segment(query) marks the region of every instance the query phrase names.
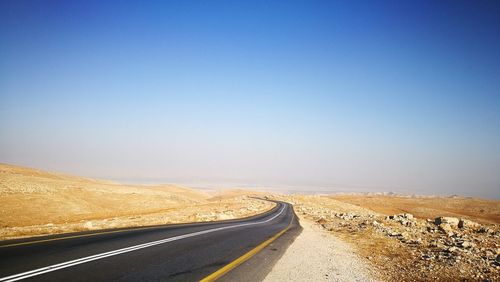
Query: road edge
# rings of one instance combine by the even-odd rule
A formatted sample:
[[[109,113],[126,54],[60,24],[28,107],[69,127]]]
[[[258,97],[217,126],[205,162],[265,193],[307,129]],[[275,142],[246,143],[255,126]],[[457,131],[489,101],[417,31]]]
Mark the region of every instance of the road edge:
[[[210,282],[215,281],[231,271],[232,270],[244,263],[256,255],[273,242],[284,234],[291,228],[293,223],[296,218],[295,212],[293,212],[292,218],[289,223],[285,228],[274,235],[251,250],[217,270],[199,281],[202,282]],[[286,203],[291,206],[293,211],[293,205]]]

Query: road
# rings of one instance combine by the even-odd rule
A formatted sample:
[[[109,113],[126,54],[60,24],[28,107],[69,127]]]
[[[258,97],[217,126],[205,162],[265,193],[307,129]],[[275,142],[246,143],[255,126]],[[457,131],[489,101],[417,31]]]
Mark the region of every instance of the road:
[[[204,223],[169,225],[94,233],[89,232],[67,235],[51,236],[21,240],[4,241],[0,243],[0,281],[30,280],[35,281],[135,281],[197,281],[207,277],[216,278],[213,273],[223,274],[233,267],[237,267],[232,272],[238,272],[238,261],[247,259],[267,242],[276,238],[277,243],[280,239],[277,235],[289,231],[290,226],[298,226],[292,206],[286,203],[278,202],[276,207],[265,213],[245,219]],[[258,263],[253,263],[239,268],[245,271],[259,272]],[[248,261],[256,260],[260,256],[256,256]]]

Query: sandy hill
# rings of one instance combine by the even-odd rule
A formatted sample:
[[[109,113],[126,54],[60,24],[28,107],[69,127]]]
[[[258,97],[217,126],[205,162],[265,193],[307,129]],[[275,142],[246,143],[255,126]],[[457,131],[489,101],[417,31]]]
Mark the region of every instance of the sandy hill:
[[[136,214],[157,212],[180,206],[205,203],[210,196],[203,192],[172,185],[150,186],[142,186],[122,185],[108,181],[91,179],[45,172],[39,170],[3,164],[0,164],[0,223],[2,227],[31,225],[51,223],[63,223],[77,221],[83,219],[97,219]]]
[[[29,236],[87,230],[175,223],[220,220],[250,216],[272,208],[273,203],[248,198],[243,191],[222,191],[212,194],[176,185],[159,185],[153,186],[125,185],[108,181],[72,176],[5,164],[0,164],[0,239],[5,239]]]

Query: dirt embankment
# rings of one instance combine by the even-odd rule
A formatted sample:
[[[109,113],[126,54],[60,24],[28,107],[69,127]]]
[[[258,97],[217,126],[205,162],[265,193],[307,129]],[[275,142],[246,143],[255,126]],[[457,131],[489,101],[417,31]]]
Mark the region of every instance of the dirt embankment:
[[[250,198],[251,193],[244,194],[239,191],[218,192],[214,195],[175,185],[142,186],[134,185],[124,185],[112,182],[57,174],[10,165],[0,164],[0,239],[6,239],[30,236],[99,229],[138,226],[174,223],[207,221],[229,219],[251,216],[272,208],[275,204]]]
[[[457,201],[457,199],[439,198],[433,208],[437,213],[427,212],[428,219],[415,218],[410,212],[395,214],[383,214],[373,210],[325,196],[282,195],[275,198],[293,203],[296,212],[306,218],[314,221],[318,227],[350,244],[363,259],[367,263],[372,266],[379,279],[383,281],[424,281],[433,280],[446,281],[471,280],[500,281],[500,229],[499,225],[486,220],[482,211],[478,216],[469,210],[482,210],[471,207],[463,217],[442,217],[442,209],[451,206],[447,201]],[[384,198],[378,206],[386,212],[405,210],[413,210],[400,204],[410,200],[393,199]],[[349,202],[365,203],[364,199],[356,199],[352,197]],[[498,200],[495,211],[494,205],[490,206],[491,214],[498,212]],[[373,198],[365,201],[373,205]],[[468,199],[461,200],[465,205]],[[477,202],[472,198],[471,203]]]

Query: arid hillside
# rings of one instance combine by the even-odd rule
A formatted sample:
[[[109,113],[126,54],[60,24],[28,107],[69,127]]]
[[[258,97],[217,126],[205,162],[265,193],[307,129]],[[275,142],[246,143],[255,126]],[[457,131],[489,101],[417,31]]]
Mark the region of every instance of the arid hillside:
[[[16,166],[0,164],[0,239],[84,230],[171,223],[203,221],[226,219],[249,216],[271,208],[274,204],[249,198],[241,193],[233,191],[215,193],[215,197],[210,194],[180,186],[170,185],[147,186],[131,185],[124,185],[108,181],[69,176]]]
[[[416,217],[422,219],[433,218],[438,216],[461,217],[483,223],[491,223],[500,224],[500,201],[494,200],[465,197],[436,197],[414,196],[395,196],[373,195],[337,195],[330,197],[339,201],[352,204],[375,211],[382,214],[389,215],[401,213],[411,213]]]

